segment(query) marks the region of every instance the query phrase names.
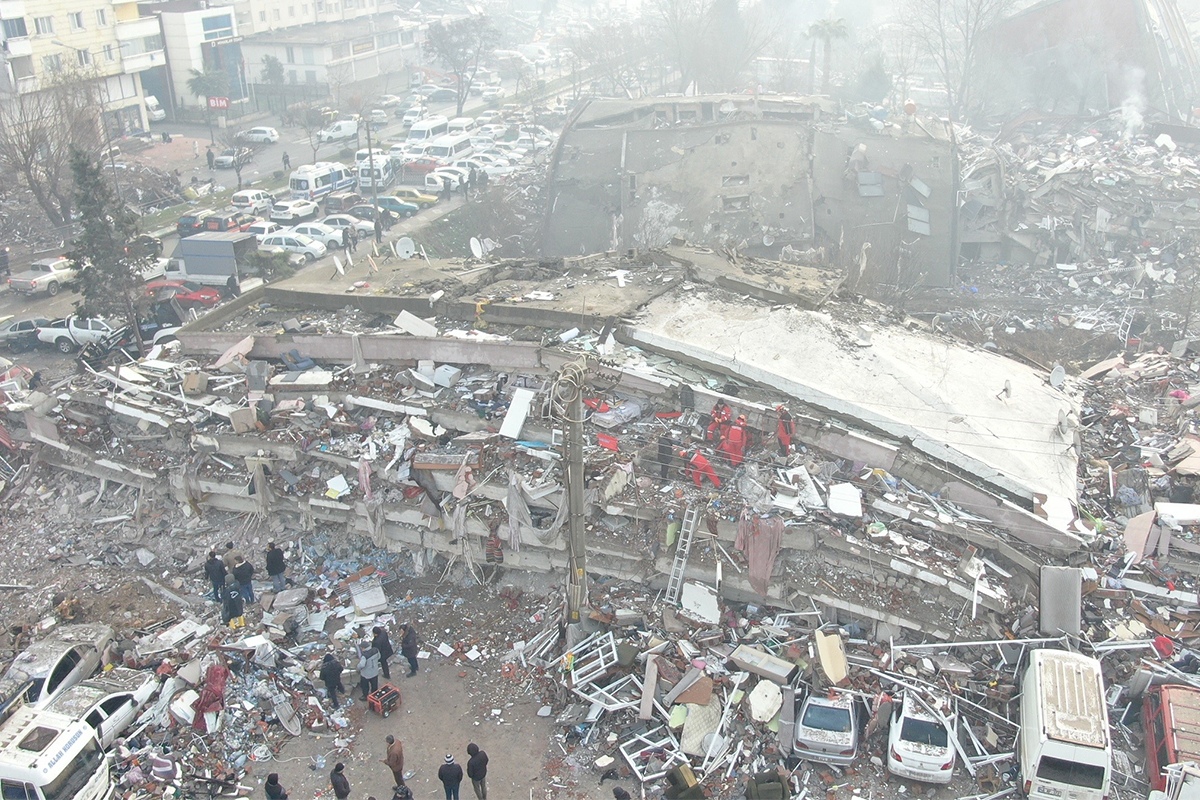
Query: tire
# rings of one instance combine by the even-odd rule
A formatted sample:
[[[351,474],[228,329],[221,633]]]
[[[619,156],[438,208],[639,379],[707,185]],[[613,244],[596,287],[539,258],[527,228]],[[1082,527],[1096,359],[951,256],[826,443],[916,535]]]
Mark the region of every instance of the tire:
[[[311,252],[307,252],[304,254],[305,262],[308,263],[313,263],[316,258]]]
[[[413,215],[414,217],[414,212],[410,211],[408,211],[404,213],[407,218],[411,218]]]
[[[65,337],[63,337],[56,340],[55,345],[57,349],[60,353],[67,354],[73,353],[77,349],[75,343]]]
[[[60,288],[58,282],[49,282],[47,289],[48,294],[52,297],[58,295]]]

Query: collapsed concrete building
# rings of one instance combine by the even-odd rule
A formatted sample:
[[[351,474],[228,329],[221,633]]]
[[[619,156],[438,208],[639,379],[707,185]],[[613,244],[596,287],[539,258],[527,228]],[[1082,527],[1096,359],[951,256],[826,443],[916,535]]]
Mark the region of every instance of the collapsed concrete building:
[[[543,253],[555,257],[610,250],[659,247],[676,238],[704,246],[733,248],[759,256],[837,265],[849,272],[852,282],[946,285],[954,272],[956,158],[945,128],[914,119],[903,125],[867,118],[834,123],[824,116],[833,110],[827,99],[720,95],[623,101],[593,100],[567,124],[551,163]]]

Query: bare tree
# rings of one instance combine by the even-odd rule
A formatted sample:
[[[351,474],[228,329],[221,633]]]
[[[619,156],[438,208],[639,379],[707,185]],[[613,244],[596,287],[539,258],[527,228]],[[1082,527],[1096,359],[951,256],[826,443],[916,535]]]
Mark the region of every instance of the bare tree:
[[[459,20],[435,23],[430,26],[425,41],[425,52],[442,64],[454,77],[457,96],[457,117],[461,115],[482,57],[495,48],[500,35],[487,16],[476,14]]]
[[[233,159],[232,166],[237,179],[237,189],[241,190],[243,186],[242,179],[243,168],[252,161],[254,145],[243,141],[238,137],[237,133],[230,128],[226,128],[219,136],[218,140],[222,147],[232,150],[235,154]],[[258,147],[263,146],[259,143]]]
[[[980,44],[983,34],[1007,15],[1016,6],[1016,0],[903,0],[899,14],[901,23],[935,65],[945,86],[950,119],[957,120],[974,104],[973,92],[980,53]]]
[[[907,26],[899,25],[887,28],[884,35],[885,60],[895,76],[895,86],[899,94],[898,102],[901,107],[908,100],[910,80],[914,72],[920,56],[918,44]]]
[[[70,158],[72,146],[92,154],[97,153],[103,140],[100,128],[102,106],[99,81],[84,73],[70,72],[44,79],[39,91],[0,97],[0,162],[17,174],[55,227],[63,226],[71,221],[72,189]]]
[[[655,34],[669,60],[679,72],[679,91],[686,93],[689,87],[697,81],[703,71],[703,62],[713,21],[710,0],[654,0],[646,12]]]
[[[643,34],[628,22],[613,22],[596,26],[573,37],[571,51],[595,70],[602,78],[627,97],[632,97],[634,88],[638,85],[640,66],[649,58],[650,50]]]
[[[692,86],[707,91],[730,91],[742,88],[748,68],[768,48],[778,28],[763,5],[743,7],[735,0],[654,0],[647,12],[654,38],[680,73],[679,90],[684,93]]]
[[[310,105],[305,105],[293,108],[292,119],[303,133],[308,144],[312,151],[312,161],[316,163],[320,142],[319,133],[325,126],[325,119],[320,110]]]

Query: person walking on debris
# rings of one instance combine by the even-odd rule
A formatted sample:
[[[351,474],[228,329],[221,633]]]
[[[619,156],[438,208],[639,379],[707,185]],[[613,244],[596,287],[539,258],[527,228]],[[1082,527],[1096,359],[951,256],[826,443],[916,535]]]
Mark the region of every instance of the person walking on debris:
[[[385,740],[387,744],[385,757],[382,761],[392,772],[395,786],[401,786],[405,785],[404,776],[404,764],[403,747],[402,743],[396,740],[394,736],[388,735]]]
[[[244,627],[244,603],[233,575],[228,575],[225,579],[225,584],[222,591],[222,622],[232,628]]]
[[[472,743],[467,746],[468,759],[466,770],[467,776],[471,781],[477,800],[487,800],[486,780],[488,757],[486,752],[479,748],[477,744]]]
[[[412,677],[416,675],[418,668],[417,655],[419,651],[417,640],[417,634],[413,625],[410,623],[401,626],[402,635],[401,648],[401,653],[408,661],[410,669],[407,677]]]
[[[266,571],[271,581],[273,590],[276,594],[286,589],[286,580],[285,576],[286,568],[285,556],[283,550],[277,547],[275,543],[272,541],[268,543],[266,554]]]
[[[215,161],[215,155],[210,145],[206,152],[206,156],[208,168],[210,171],[214,169]]]
[[[459,800],[459,790],[463,777],[462,767],[456,763],[452,754],[446,754],[444,762],[438,772],[438,778],[442,782],[445,792],[445,800]]]
[[[290,157],[288,153],[285,151],[282,156],[282,164],[284,170],[289,170],[291,165]]]
[[[670,469],[672,465],[674,454],[678,444],[670,435],[664,433],[659,436],[658,442],[657,457],[659,465],[661,480],[668,480]]]
[[[205,575],[210,581],[212,588],[212,599],[216,602],[221,602],[222,598],[222,591],[225,584],[226,569],[224,563],[215,551],[210,551],[209,557],[204,566]]]
[[[459,185],[459,189],[463,196],[466,201],[469,201],[470,195],[470,185],[469,180],[463,179]]]
[[[245,602],[251,603],[255,602],[255,598],[253,590],[252,582],[255,569],[253,565],[243,557],[239,557],[239,562],[233,567],[232,574],[237,582],[239,591]]]
[[[346,692],[340,678],[344,667],[331,653],[327,653],[324,657],[318,674],[325,687],[333,709],[339,708],[337,692]]]
[[[345,767],[344,763],[339,762],[335,766],[330,775],[330,783],[334,793],[336,800],[344,800],[349,797],[351,791],[349,783],[344,773]]]
[[[469,172],[467,180],[469,185],[472,189],[476,187],[479,179],[479,173],[473,165]]]
[[[394,655],[395,651],[391,643],[387,630],[384,627],[378,626],[373,627],[373,636],[372,645],[379,653],[381,670],[385,680],[390,680],[390,674],[389,659]]]
[[[279,782],[279,778],[278,773],[270,773],[267,777],[264,788],[267,800],[288,800],[288,795],[285,789]]]
[[[731,416],[731,411],[729,406],[721,400],[717,400],[710,414],[711,420],[706,432],[706,441],[711,442],[719,442],[724,435]]]
[[[707,478],[712,483],[713,487],[719,489],[721,484],[720,480],[707,458],[698,450],[693,453],[689,459],[687,451],[681,450],[678,454],[679,458],[686,459],[685,476],[693,480],[696,487],[701,487],[703,479]]]
[[[243,558],[242,554],[239,550],[235,548],[234,543],[231,541],[226,543],[224,552],[221,557],[227,571],[231,571],[236,564]]]
[[[794,434],[794,423],[790,414],[783,404],[780,404],[775,408],[778,416],[777,427],[777,439],[779,446],[780,454],[786,458],[791,452],[791,445]]]
[[[744,454],[748,440],[745,415],[740,415],[732,426],[727,428],[718,447],[732,466],[736,467],[740,465],[744,459]]]
[[[374,222],[374,232],[376,243],[382,243],[383,224],[379,216],[377,216]]]
[[[451,191],[449,179],[443,178],[441,180],[441,185],[440,196],[443,201],[448,201],[451,197]]]
[[[369,643],[365,641],[358,646],[359,660],[357,668],[360,679],[361,699],[365,702],[369,695],[377,691],[379,687],[380,661],[379,651]]]

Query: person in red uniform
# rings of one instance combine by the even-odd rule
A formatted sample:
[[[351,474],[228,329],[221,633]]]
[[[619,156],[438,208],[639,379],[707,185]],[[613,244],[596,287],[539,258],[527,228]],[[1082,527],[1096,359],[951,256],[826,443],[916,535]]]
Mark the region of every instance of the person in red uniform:
[[[717,400],[710,414],[711,420],[706,433],[706,441],[711,442],[719,442],[724,435],[728,426],[731,415],[731,408],[721,400]]]
[[[777,430],[777,438],[779,446],[780,454],[786,457],[791,453],[791,444],[794,433],[794,424],[791,416],[783,404],[779,404],[776,409],[778,415]]]
[[[747,432],[745,415],[741,415],[727,430],[718,448],[726,457],[731,465],[735,467],[740,465],[744,459],[744,455],[747,444]]]
[[[699,450],[691,454],[690,459],[687,451],[681,450],[678,454],[680,458],[686,460],[685,475],[694,481],[695,486],[701,487],[703,479],[707,478],[715,488],[720,488],[720,480],[711,464]]]

